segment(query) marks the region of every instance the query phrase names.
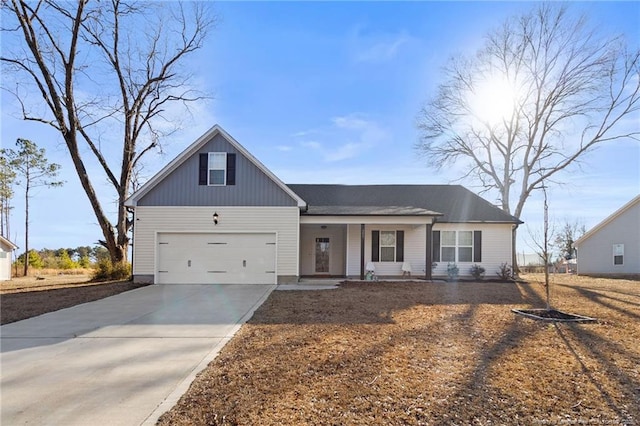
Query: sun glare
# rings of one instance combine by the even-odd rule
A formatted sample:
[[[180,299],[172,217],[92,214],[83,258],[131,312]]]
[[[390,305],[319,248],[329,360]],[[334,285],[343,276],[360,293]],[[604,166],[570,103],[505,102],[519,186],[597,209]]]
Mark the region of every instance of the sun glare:
[[[505,80],[497,79],[491,79],[479,84],[476,92],[471,95],[470,104],[473,113],[480,122],[493,126],[501,123],[512,115],[517,99],[517,95],[516,91],[511,84]]]

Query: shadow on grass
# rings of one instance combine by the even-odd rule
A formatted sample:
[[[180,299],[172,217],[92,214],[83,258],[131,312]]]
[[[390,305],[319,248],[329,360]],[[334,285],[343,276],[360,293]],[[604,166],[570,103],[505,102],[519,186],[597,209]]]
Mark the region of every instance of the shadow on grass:
[[[597,390],[610,409],[616,413],[625,424],[632,424],[629,411],[621,404],[617,402],[605,385],[594,374],[593,369],[588,366],[585,360],[589,358],[598,365],[596,369],[606,371],[605,377],[611,378],[618,389],[614,389],[624,394],[629,403],[637,408],[640,401],[640,382],[632,378],[629,374],[625,374],[619,364],[613,362],[613,357],[625,359],[629,364],[629,369],[640,364],[640,358],[627,350],[616,342],[601,337],[586,328],[579,328],[574,324],[566,325],[573,336],[571,340],[560,325],[554,324],[556,332],[568,350],[579,364],[589,381]]]
[[[608,309],[614,310],[624,315],[632,317],[636,319],[640,319],[640,314],[637,313],[637,308],[632,308],[635,307],[640,306],[640,303],[633,302],[629,300],[613,297],[602,293],[609,293],[609,291],[604,289],[596,290],[597,291],[585,288],[559,284],[558,287],[562,287],[576,291],[579,295],[600,305]],[[617,292],[620,294],[624,294],[631,297],[636,298],[640,301],[640,296],[634,293],[625,293]],[[626,309],[615,305],[615,302],[626,305],[631,305],[630,309]]]
[[[544,307],[543,288],[539,283],[369,283],[343,285],[339,290],[274,292],[193,388],[185,402],[170,413],[183,418],[186,424],[197,415],[226,418],[230,423],[297,424],[363,424],[369,419],[371,424],[558,424],[561,420],[583,424],[595,419],[608,424],[630,424],[639,417],[640,385],[636,376],[640,358],[630,339],[634,332],[624,333],[624,344],[615,340],[634,318],[627,310],[613,310],[601,304],[604,324],[555,326],[517,317],[510,312],[511,307]],[[572,307],[593,309],[599,301],[591,295],[568,292],[561,297],[572,300]],[[173,424],[167,416],[165,424]],[[615,320],[621,324],[607,325]]]
[[[393,322],[393,313],[416,306],[473,305],[487,304],[492,305],[517,305],[526,304],[531,295],[523,295],[519,286],[513,283],[384,283],[350,283],[341,285],[340,289],[329,291],[303,291],[273,292],[269,298],[256,312],[249,322],[255,324],[389,324]]]

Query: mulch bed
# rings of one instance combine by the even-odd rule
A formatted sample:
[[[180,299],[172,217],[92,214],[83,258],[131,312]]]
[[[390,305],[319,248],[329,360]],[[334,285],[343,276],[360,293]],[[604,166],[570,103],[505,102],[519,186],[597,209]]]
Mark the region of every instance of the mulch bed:
[[[534,319],[543,321],[558,322],[579,322],[584,323],[597,321],[596,319],[580,315],[559,311],[555,309],[513,309],[512,311],[517,314],[522,315]]]
[[[554,284],[553,296],[563,310],[599,318],[597,324],[547,324],[514,315],[510,309],[544,307],[542,285],[538,283],[385,283],[347,284],[336,290],[273,292],[270,297],[196,380],[174,408],[160,418],[160,425],[355,425],[624,424],[640,424],[640,284],[633,281],[608,282],[605,286],[593,281]]]
[[[6,324],[84,303],[97,300],[147,285],[127,281],[123,282],[91,283],[58,284],[54,286],[47,286],[43,283],[41,287],[34,286],[16,289],[0,295],[0,324]]]

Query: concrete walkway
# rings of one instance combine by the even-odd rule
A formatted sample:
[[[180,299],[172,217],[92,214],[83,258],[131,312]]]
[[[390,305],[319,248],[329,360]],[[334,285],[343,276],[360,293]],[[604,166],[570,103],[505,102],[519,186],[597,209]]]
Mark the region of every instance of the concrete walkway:
[[[197,373],[203,369],[268,296],[275,286],[255,285],[152,285],[100,300],[6,325],[0,327],[0,425],[151,425],[183,395]]]

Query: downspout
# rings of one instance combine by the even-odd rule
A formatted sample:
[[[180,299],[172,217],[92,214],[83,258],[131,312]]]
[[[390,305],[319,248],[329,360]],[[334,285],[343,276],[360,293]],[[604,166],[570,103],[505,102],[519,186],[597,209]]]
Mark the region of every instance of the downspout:
[[[134,274],[133,276],[134,268],[134,246],[135,224],[135,209],[134,209],[130,207],[126,207],[127,211],[132,214],[131,231],[131,237],[129,247],[130,245],[131,255],[131,273],[132,283],[134,280]]]
[[[516,241],[517,229],[519,225],[517,223],[513,225],[512,230],[512,248],[511,246],[512,252],[512,266],[513,274],[515,278],[519,278],[519,268],[517,264]]]

